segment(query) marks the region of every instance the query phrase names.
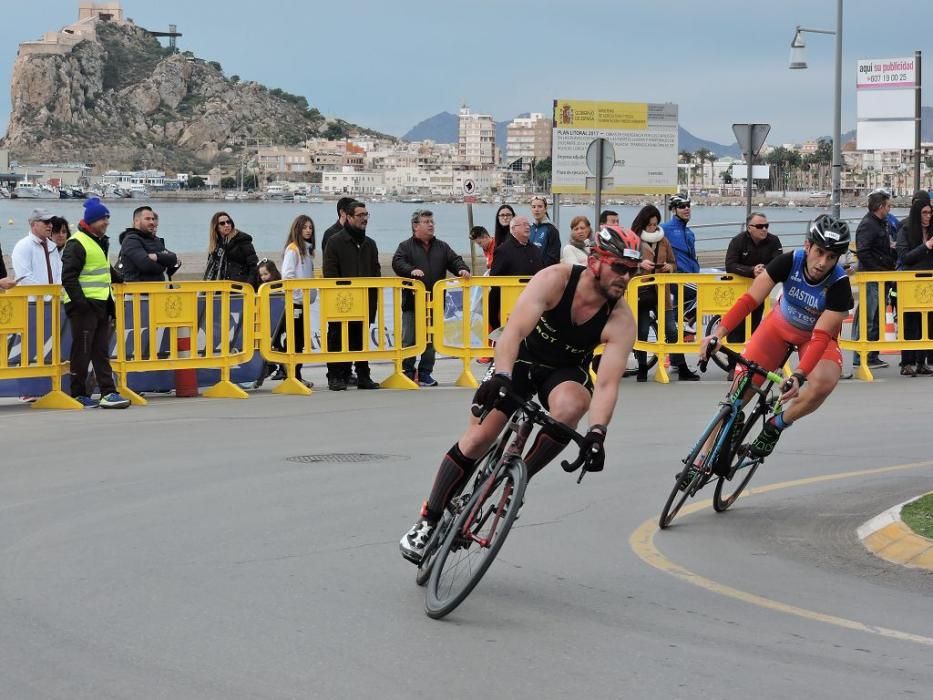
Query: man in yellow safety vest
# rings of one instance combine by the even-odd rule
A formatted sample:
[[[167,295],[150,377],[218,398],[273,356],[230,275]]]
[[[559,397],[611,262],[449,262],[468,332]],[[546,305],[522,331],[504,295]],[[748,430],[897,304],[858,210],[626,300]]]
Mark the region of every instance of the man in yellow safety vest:
[[[107,257],[109,242],[106,232],[109,225],[110,211],[96,198],[85,201],[83,218],[78,225],[78,232],[69,239],[62,254],[62,282],[64,289],[65,310],[71,326],[72,340],[70,359],[71,395],[86,408],[127,408],[131,403],[117,392],[109,359],[110,350],[111,320],[115,315],[115,307],[110,283],[122,281],[110,265]],[[91,397],[87,385],[89,363],[93,365],[101,395],[99,402]]]

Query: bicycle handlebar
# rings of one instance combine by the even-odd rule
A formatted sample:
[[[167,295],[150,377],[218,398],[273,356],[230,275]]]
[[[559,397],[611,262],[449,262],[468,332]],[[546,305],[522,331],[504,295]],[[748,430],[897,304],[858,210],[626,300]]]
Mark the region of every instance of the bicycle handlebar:
[[[790,379],[785,380],[783,376],[766,369],[757,363],[747,358],[722,344],[716,337],[711,339],[708,351],[707,356],[699,361],[698,366],[701,372],[706,373],[709,361],[713,353],[718,352],[724,355],[737,364],[745,367],[754,374],[760,375],[780,386],[785,391],[791,387],[788,386]]]
[[[540,426],[546,425],[557,428],[557,432],[562,434],[581,448],[577,458],[572,462],[561,460],[561,467],[566,473],[571,473],[582,467],[580,475],[577,480],[578,485],[586,472],[590,456],[582,451],[582,446],[585,438],[572,428],[552,417],[546,410],[531,399],[526,400],[512,392],[502,388],[499,393],[500,401],[504,399],[511,399],[521,405],[518,410],[523,411],[529,421]],[[477,404],[472,404],[471,409],[472,415],[478,418],[481,424],[492,409],[485,409]]]

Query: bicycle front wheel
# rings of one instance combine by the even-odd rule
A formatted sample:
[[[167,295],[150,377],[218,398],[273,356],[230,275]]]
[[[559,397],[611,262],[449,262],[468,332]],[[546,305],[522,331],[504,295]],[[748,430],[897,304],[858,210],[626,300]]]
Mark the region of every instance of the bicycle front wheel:
[[[705,458],[701,468],[692,470],[692,475],[690,465],[694,464],[703,447],[712,434],[718,438],[720,432],[727,423],[731,410],[730,406],[722,406],[714,418],[702,434],[685,460],[683,469],[677,478],[665,504],[659,519],[659,527],[664,530],[669,526],[686,501],[704,487],[711,477],[709,466],[709,455]]]
[[[746,454],[736,454],[738,447],[747,443],[747,438],[751,430],[757,423],[761,413],[756,409],[737,435],[732,439],[732,445],[727,447],[731,452],[730,477],[720,477],[715,487],[713,498],[713,506],[716,512],[723,512],[729,508],[742,493],[760,465],[762,460],[751,460],[748,465],[743,466],[743,462],[750,460]]]
[[[500,470],[479,486],[454,522],[435,557],[426,593],[425,611],[431,618],[440,619],[455,609],[470,593],[488,569],[504,542],[521,506],[528,479],[526,466],[520,458],[514,457]]]

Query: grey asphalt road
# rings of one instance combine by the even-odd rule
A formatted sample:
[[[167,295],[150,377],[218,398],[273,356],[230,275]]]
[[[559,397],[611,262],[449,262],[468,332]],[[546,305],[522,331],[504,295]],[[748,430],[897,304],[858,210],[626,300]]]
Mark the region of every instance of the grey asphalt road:
[[[607,469],[577,484],[555,466],[532,483],[519,521],[486,577],[464,604],[442,622],[427,619],[412,567],[399,557],[397,543],[426,496],[438,461],[465,423],[469,392],[450,386],[458,368],[449,361],[437,373],[448,385],[419,392],[317,392],[307,399],[255,392],[248,401],[161,398],[126,411],[40,412],[9,402],[0,404],[0,698],[464,698],[490,694],[502,698],[867,698],[928,697],[933,683],[933,574],[897,567],[869,556],[855,536],[856,526],[892,505],[933,488],[931,379],[897,377],[895,368],[880,371],[876,383],[844,382],[819,413],[791,429],[755,479],[753,493],[719,516],[708,507],[680,517],[667,532],[652,529],[681,459],[726,389],[720,372],[696,384],[640,385],[626,379],[609,437]],[[288,458],[362,452],[386,457],[362,462],[300,462]],[[881,473],[878,468],[914,463],[922,465]],[[637,530],[648,537],[635,547],[629,541]]]

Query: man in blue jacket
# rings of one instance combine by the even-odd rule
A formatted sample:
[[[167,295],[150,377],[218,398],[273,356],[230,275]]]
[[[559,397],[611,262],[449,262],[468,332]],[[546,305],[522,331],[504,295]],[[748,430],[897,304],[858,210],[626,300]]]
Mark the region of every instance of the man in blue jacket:
[[[671,197],[669,208],[673,213],[672,218],[661,226],[674,252],[677,272],[693,274],[701,271],[695,248],[695,235],[688,225],[691,214],[691,201],[684,195],[678,194]],[[684,286],[684,319],[685,332],[695,332],[695,306],[696,288]],[[694,381],[699,380],[699,375],[693,372],[684,365],[679,368],[679,376],[681,380]],[[674,301],[676,309],[679,286],[674,286]]]

